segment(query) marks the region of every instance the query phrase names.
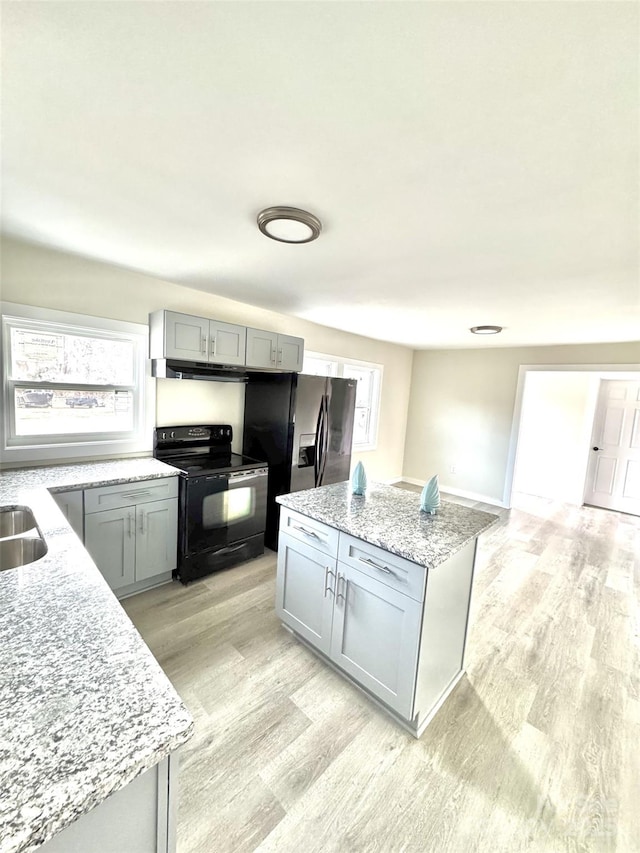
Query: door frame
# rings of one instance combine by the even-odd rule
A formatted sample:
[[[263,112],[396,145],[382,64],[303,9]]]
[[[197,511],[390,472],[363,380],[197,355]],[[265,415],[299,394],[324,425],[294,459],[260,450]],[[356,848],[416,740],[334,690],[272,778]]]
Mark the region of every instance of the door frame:
[[[502,506],[510,509],[511,505],[515,467],[522,417],[522,411],[526,377],[529,372],[569,372],[592,373],[597,374],[600,379],[633,379],[638,380],[640,376],[640,364],[525,364],[519,366],[514,407],[505,478]],[[593,421],[597,403],[597,394],[590,404],[592,408],[591,416]]]

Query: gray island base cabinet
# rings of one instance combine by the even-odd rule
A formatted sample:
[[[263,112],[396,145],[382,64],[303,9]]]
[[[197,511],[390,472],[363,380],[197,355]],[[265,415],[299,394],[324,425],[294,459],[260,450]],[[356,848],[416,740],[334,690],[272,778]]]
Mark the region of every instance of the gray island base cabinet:
[[[437,568],[428,568],[287,507],[289,498],[304,509],[304,492],[282,498],[276,593],[276,611],[283,624],[342,674],[344,674],[418,738],[464,673],[464,657],[477,537],[473,534],[446,559],[440,559]],[[487,529],[496,517],[482,512],[481,529]],[[339,494],[346,484],[324,487]],[[360,531],[366,535],[366,524]]]
[[[177,758],[174,754],[140,775],[125,787],[114,793],[39,848],[42,853],[126,853],[176,853],[177,771]]]

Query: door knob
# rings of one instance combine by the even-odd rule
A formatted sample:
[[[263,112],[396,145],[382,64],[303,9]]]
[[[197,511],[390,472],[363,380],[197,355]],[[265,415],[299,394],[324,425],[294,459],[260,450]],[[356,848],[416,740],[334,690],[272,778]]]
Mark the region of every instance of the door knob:
[[[599,447],[595,446],[591,449],[594,451],[599,451],[600,449]]]

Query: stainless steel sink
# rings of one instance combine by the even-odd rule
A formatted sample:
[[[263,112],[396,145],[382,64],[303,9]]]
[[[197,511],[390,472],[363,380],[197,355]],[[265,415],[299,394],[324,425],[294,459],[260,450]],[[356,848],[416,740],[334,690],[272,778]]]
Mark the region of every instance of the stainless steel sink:
[[[46,555],[48,549],[43,539],[39,538],[17,538],[0,540],[0,571],[14,568],[32,563]]]
[[[21,534],[36,529],[36,522],[31,510],[26,507],[15,506],[17,507],[0,507],[0,539]]]

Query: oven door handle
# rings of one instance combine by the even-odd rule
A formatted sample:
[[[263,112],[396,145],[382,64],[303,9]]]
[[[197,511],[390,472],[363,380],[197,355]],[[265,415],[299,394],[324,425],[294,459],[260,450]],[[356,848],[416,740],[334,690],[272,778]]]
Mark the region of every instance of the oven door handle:
[[[245,482],[249,480],[265,477],[267,476],[266,470],[265,472],[261,473],[237,474],[229,476],[228,480],[229,482],[229,486],[233,485],[234,483]]]

